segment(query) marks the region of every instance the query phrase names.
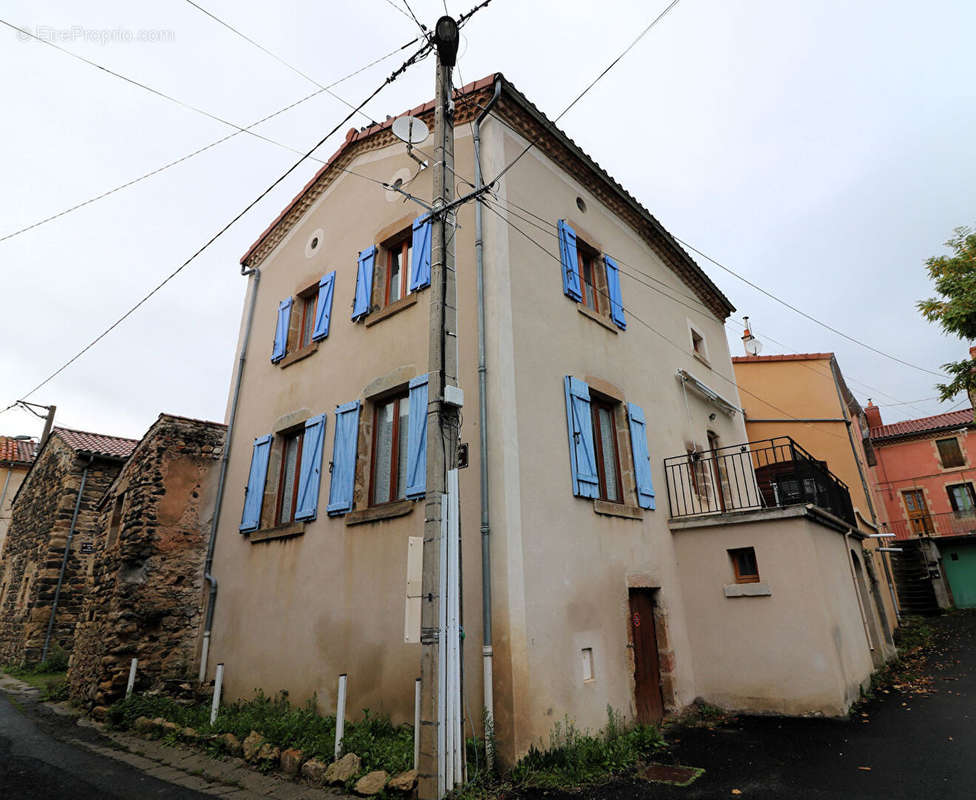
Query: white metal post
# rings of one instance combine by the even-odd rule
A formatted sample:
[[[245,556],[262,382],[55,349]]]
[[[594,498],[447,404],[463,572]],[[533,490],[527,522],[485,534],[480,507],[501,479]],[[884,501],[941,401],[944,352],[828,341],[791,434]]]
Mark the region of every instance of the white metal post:
[[[339,676],[338,683],[336,718],[336,728],[334,753],[335,759],[340,759],[342,748],[342,741],[344,733],[344,725],[347,685],[347,674],[344,673]]]
[[[222,689],[224,667],[224,663],[218,663],[216,667],[215,682],[210,719],[211,726],[215,722],[218,714]]]
[[[449,681],[450,692],[449,703],[451,710],[451,750],[453,783],[448,786],[449,791],[463,782],[462,768],[464,743],[462,725],[461,699],[460,606],[460,562],[459,558],[460,542],[458,469],[448,470],[447,490],[448,502],[448,522],[449,586],[448,590],[449,606],[448,645],[449,649],[451,674]]]
[[[132,658],[131,661],[125,697],[129,698],[133,693],[138,662],[138,658]]]

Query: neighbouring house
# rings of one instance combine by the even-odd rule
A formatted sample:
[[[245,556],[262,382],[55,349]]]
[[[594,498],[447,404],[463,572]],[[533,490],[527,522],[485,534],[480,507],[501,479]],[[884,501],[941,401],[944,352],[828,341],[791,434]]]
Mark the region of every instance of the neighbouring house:
[[[870,470],[875,460],[868,433],[869,427],[865,413],[846,382],[834,354],[829,352],[774,355],[747,355],[732,358],[746,418],[746,429],[753,450],[782,446],[781,437],[789,437],[808,457],[808,463],[827,464],[849,493],[858,530],[868,537],[880,533]],[[871,619],[869,604],[862,602],[874,653],[879,663],[895,654],[891,631],[896,627],[898,610],[894,582],[887,552],[878,549],[884,540],[876,537],[864,540],[867,585],[881,614],[881,619]],[[801,475],[798,481],[777,487],[783,491],[798,491],[815,504],[824,505],[817,499],[823,483]],[[752,336],[747,330],[744,342]],[[852,569],[860,566],[854,559]]]
[[[877,494],[883,501],[881,516],[888,530],[896,535],[895,544],[903,550],[896,558],[896,575],[903,608],[916,613],[932,613],[941,607],[976,607],[976,427],[972,408],[884,425],[880,409],[870,402],[866,409],[870,425],[870,440],[876,454],[876,463],[873,470]]]
[[[135,440],[55,427],[37,454],[14,499],[12,517],[0,564],[0,663],[21,662],[34,663],[40,660],[47,644],[71,653],[74,632],[84,597],[96,539],[97,505],[136,444]]]
[[[773,492],[784,472],[812,467],[799,449],[764,474],[750,449],[723,324],[733,309],[727,298],[657,220],[501,75],[492,75],[455,92],[455,170],[461,183],[475,176],[474,134],[480,139],[479,164],[489,180],[533,144],[495,186],[483,209],[470,202],[457,210],[457,329],[464,421],[460,431],[435,432],[468,466],[460,470],[465,696],[472,728],[480,730],[485,699],[481,661],[491,667],[497,754],[509,764],[568,715],[581,730],[605,725],[608,707],[649,723],[700,698],[726,708],[762,712],[844,714],[868,681],[873,665],[850,555],[863,559],[862,538],[846,487],[817,461],[817,477],[834,488],[819,504]],[[388,713],[396,723],[412,719],[420,660],[430,283],[430,227],[419,209],[376,182],[403,183],[416,198],[431,198],[431,170],[419,170],[387,123],[349,132],[340,149],[251,247],[241,262],[249,277],[241,334],[240,400],[232,387],[228,469],[215,549],[216,604],[207,675],[220,662],[229,699],[286,688],[295,701],[316,697],[324,710],[334,709],[337,677],[347,674],[349,708]],[[479,290],[476,239],[483,242],[485,394],[479,400]],[[482,583],[483,543],[490,554],[490,607]],[[734,444],[737,457],[718,463],[707,454]],[[409,112],[432,124],[432,102]]]
[[[3,547],[12,516],[13,499],[32,464],[37,443],[29,437],[14,437],[0,436],[0,508],[0,558],[2,558]]]
[[[89,585],[76,629],[68,676],[72,699],[91,705],[107,705],[124,695],[132,657],[138,659],[137,688],[152,689],[195,681],[204,597],[204,568],[211,527],[219,465],[226,426],[162,413],[136,446],[124,467],[100,500]]]

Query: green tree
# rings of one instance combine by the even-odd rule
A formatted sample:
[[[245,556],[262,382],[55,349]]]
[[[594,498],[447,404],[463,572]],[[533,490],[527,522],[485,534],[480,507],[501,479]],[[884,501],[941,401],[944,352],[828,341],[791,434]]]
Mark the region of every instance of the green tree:
[[[935,256],[926,260],[926,268],[939,296],[919,301],[917,307],[928,321],[939,324],[944,332],[969,341],[976,339],[976,231],[966,226],[955,228],[953,235],[945,244],[952,255]],[[941,366],[952,378],[950,383],[937,385],[941,400],[948,400],[960,392],[976,391],[976,359],[969,359],[947,363]]]

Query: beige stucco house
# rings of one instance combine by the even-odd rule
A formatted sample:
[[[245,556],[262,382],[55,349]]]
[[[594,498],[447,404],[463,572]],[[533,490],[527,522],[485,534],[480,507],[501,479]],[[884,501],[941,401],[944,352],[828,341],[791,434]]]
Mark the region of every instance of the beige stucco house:
[[[2,558],[3,546],[12,517],[13,499],[17,493],[33,462],[37,442],[27,437],[14,437],[0,436],[0,558]]]
[[[480,168],[488,182],[535,142],[485,199],[480,226],[476,202],[458,208],[456,233],[459,378],[465,401],[461,431],[441,431],[445,447],[463,446],[469,466],[459,471],[462,533],[464,693],[474,726],[480,729],[484,702],[482,542],[490,554],[493,711],[498,752],[509,763],[568,716],[581,728],[600,728],[609,707],[649,722],[700,697],[731,709],[842,715],[868,679],[873,664],[849,554],[862,546],[853,521],[807,502],[769,502],[748,453],[711,471],[704,453],[748,441],[724,329],[731,303],[654,218],[500,74],[461,88],[455,97],[455,166],[459,191],[475,180],[474,134],[480,137]],[[415,678],[420,674],[420,557],[424,525],[423,415],[427,397],[429,242],[421,206],[377,181],[430,201],[431,169],[421,170],[386,124],[349,132],[343,146],[243,256],[249,286],[241,328],[240,391],[231,390],[229,456],[212,569],[217,591],[206,675],[221,662],[229,698],[286,688],[295,701],[316,695],[323,711],[334,708],[338,675],[348,675],[349,708],[388,713],[396,722],[413,720]],[[485,414],[480,415],[476,237],[483,242]],[[693,484],[694,507],[680,504],[682,485]],[[410,112],[431,123],[432,103]],[[481,465],[488,491],[482,506]]]

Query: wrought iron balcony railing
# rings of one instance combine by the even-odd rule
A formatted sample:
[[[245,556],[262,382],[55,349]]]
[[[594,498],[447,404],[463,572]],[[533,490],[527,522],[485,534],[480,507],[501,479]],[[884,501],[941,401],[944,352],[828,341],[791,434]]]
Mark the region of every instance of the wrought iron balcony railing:
[[[813,504],[852,524],[856,524],[848,487],[828,469],[825,462],[816,459],[788,436],[769,439],[668,458],[665,463],[671,517],[676,518],[803,504]]]
[[[959,536],[976,535],[976,508],[954,512],[930,514],[924,514],[907,520],[903,519],[892,520],[883,524],[884,529],[895,534],[895,539],[902,540],[924,537]]]

